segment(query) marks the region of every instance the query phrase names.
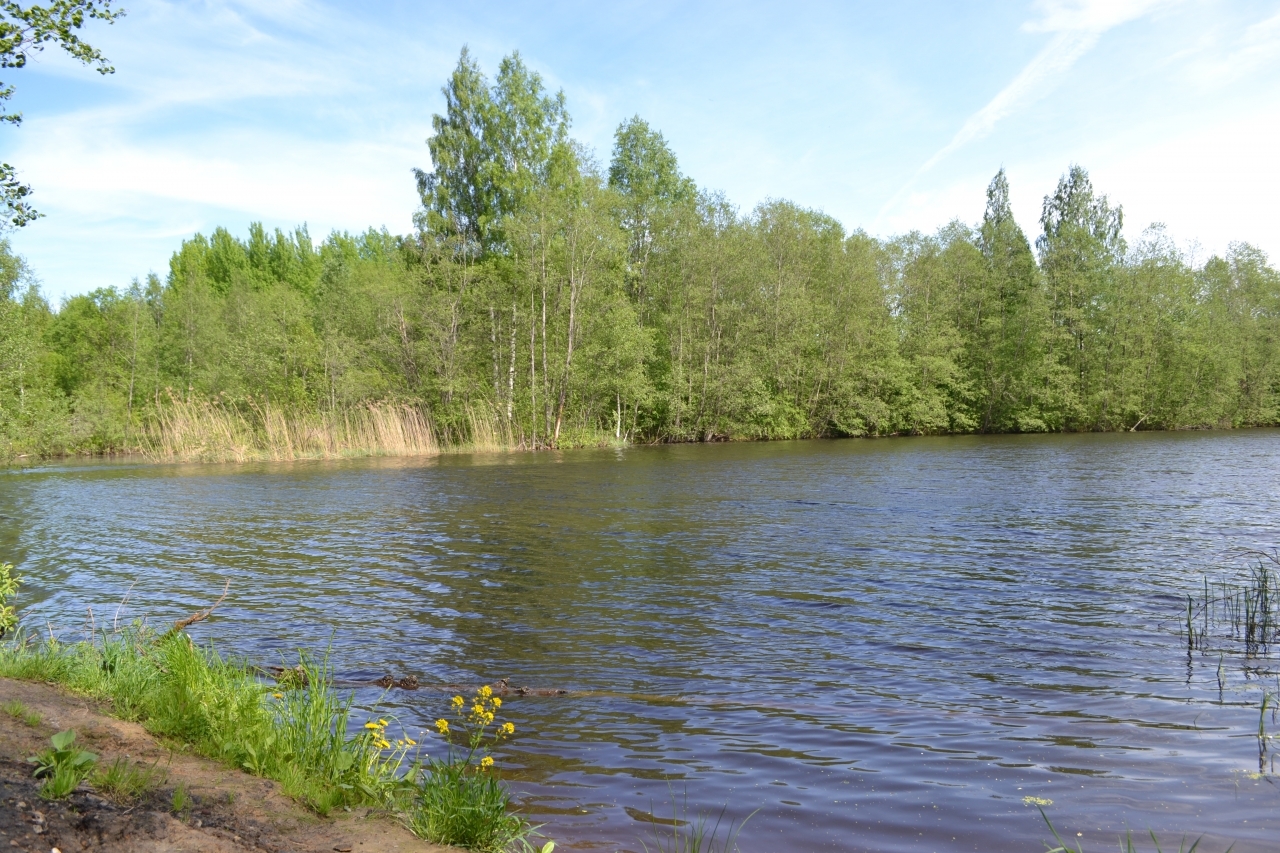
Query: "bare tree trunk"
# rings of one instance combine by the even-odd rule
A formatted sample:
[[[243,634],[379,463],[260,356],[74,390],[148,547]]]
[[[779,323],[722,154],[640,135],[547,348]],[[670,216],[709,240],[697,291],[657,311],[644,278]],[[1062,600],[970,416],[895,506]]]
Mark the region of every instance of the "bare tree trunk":
[[[531,419],[531,446],[536,450],[538,433],[537,426],[536,361],[536,316],[533,290],[531,288],[530,335],[530,383],[531,405],[530,413]]]
[[[542,291],[541,315],[542,333],[542,358],[544,393],[544,433],[550,435],[550,393],[547,348],[546,309],[546,288],[544,279]]]
[[[138,317],[140,309],[137,298],[134,305],[133,342],[131,360],[131,372],[129,386],[126,431],[126,441],[130,430],[132,422],[132,412],[136,375],[138,340]]]
[[[508,426],[510,426],[513,416],[514,381],[516,365],[516,305],[513,299],[511,311],[510,340],[510,354],[508,374],[506,415]]]
[[[499,380],[499,356],[497,348],[497,322],[495,308],[490,304],[489,309],[491,324],[491,352],[492,362],[493,384],[495,399],[495,405],[501,400]]]

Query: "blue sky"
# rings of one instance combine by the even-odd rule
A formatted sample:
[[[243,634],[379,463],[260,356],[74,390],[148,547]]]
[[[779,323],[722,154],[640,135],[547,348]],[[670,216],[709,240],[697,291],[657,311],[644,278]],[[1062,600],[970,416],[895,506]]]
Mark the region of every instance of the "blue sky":
[[[295,0],[180,2],[126,0],[127,18],[86,34],[114,62],[118,73],[104,78],[54,52],[0,79],[15,83],[24,125],[0,130],[0,158],[19,168],[45,218],[11,236],[53,299],[166,271],[169,255],[185,237],[222,225],[243,236],[251,220],[288,229],[305,222],[317,240],[332,229],[408,231],[417,202],[410,169],[430,166],[425,140],[443,103],[441,88],[465,42],[489,72],[513,49],[567,97],[576,136],[607,162],[616,124],[636,113],[664,132],[686,173],[747,211],[766,198],[787,198],[880,236],[981,218],[986,183],[1002,165],[1009,171],[1016,216],[1034,239],[1042,199],[1073,161],[1089,169],[1096,187],[1124,206],[1129,239],[1157,220],[1194,258],[1223,252],[1232,240],[1250,241],[1280,261],[1280,0],[1043,0],[1039,2],[541,3],[330,3]]]

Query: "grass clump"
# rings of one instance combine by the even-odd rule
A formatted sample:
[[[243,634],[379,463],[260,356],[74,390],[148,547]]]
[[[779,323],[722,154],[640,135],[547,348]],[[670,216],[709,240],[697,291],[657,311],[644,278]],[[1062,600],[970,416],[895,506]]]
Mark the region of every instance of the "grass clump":
[[[34,775],[45,780],[40,790],[40,795],[49,800],[61,799],[70,795],[82,781],[92,774],[97,761],[97,754],[77,749],[74,744],[76,734],[74,730],[66,730],[51,736],[51,747],[28,759],[36,768]]]
[[[159,787],[164,781],[166,774],[155,765],[149,766],[130,761],[126,756],[117,759],[106,769],[99,769],[92,775],[90,782],[95,790],[118,803],[125,804],[135,801]]]
[[[529,851],[535,850],[530,840],[537,830],[519,815],[511,812],[509,791],[495,776],[491,748],[516,732],[511,722],[498,723],[496,717],[503,701],[487,686],[481,686],[468,704],[461,695],[454,696],[450,705],[454,723],[443,717],[436,721],[437,733],[449,739],[450,747],[447,760],[432,759],[416,768],[411,776],[415,784],[405,815],[406,822],[416,834],[434,842],[489,853],[518,849]],[[551,853],[555,843],[548,841],[540,849],[542,853]]]
[[[178,784],[174,789],[171,796],[171,810],[173,814],[180,817],[184,817],[191,810],[194,801],[187,789],[185,784]]]
[[[42,716],[37,712],[29,708],[23,703],[17,700],[12,700],[0,705],[0,710],[30,727],[38,727],[43,721]]]

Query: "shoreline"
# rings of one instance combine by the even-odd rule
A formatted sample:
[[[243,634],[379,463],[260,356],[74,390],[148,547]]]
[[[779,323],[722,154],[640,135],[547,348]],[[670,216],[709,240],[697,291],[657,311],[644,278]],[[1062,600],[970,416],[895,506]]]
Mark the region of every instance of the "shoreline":
[[[6,703],[20,702],[29,712],[28,720],[0,712],[0,847],[44,853],[55,847],[65,853],[81,850],[121,853],[156,851],[230,853],[289,850],[389,853],[452,853],[455,849],[422,841],[389,814],[364,807],[322,818],[283,794],[279,782],[246,773],[162,741],[146,732],[141,725],[110,716],[99,704],[48,684],[0,678],[0,698]],[[114,801],[83,784],[65,801],[42,800],[27,757],[48,746],[51,734],[73,728],[78,734],[77,746],[98,754],[100,768],[122,758],[155,768],[162,780],[155,789],[130,802]],[[173,804],[179,787],[190,800],[188,807],[175,813]]]
[[[421,450],[398,451],[370,448],[332,453],[299,452],[288,454],[269,452],[202,455],[198,454],[164,456],[140,449],[66,452],[47,455],[21,454],[0,461],[0,468],[33,468],[45,464],[74,461],[91,462],[114,462],[151,465],[205,465],[304,462],[328,462],[361,459],[395,459],[434,458],[475,454],[533,454],[537,453],[684,445],[739,444],[816,441],[875,440],[913,438],[956,438],[1024,436],[1058,436],[1197,433],[1232,433],[1280,428],[1278,424],[1259,424],[1234,427],[1210,426],[1116,430],[1065,430],[1038,432],[975,432],[897,433],[866,435],[818,435],[788,438],[758,437],[715,437],[705,440],[611,441],[588,444],[574,444],[561,447],[487,444],[466,444]]]

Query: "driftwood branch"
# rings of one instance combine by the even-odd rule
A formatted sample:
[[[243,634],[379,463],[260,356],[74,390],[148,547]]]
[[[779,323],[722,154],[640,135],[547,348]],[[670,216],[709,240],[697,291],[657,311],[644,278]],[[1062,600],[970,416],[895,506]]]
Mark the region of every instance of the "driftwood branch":
[[[224,589],[218,600],[214,602],[211,606],[182,619],[176,621],[170,633],[177,633],[196,623],[203,621],[209,617],[213,611],[217,607],[224,601],[228,593],[229,587],[229,577],[224,584]]]

